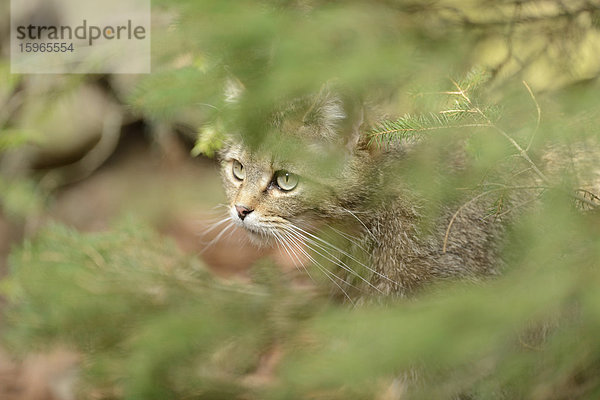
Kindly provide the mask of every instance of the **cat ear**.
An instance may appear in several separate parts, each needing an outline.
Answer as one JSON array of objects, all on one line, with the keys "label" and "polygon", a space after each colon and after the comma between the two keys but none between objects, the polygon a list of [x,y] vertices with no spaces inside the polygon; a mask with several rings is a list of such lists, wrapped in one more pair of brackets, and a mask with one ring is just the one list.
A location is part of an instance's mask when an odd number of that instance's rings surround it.
[{"label": "cat ear", "polygon": [[362,129],[364,128],[365,116],[364,106],[357,104],[353,107],[352,117],[348,122],[348,132],[346,138],[346,147],[348,151],[352,151],[359,147],[363,141],[364,137],[362,133]]},{"label": "cat ear", "polygon": [[350,153],[360,147],[365,147],[365,142],[366,138],[363,131],[367,125],[365,109],[363,102],[356,96],[333,88],[331,83],[326,83],[321,89],[319,93],[315,98],[311,106],[304,116],[303,121],[305,125],[316,127],[320,136],[329,142],[333,142],[342,143]]},{"label": "cat ear", "polygon": [[243,84],[240,80],[233,76],[229,76],[225,81],[224,94],[225,102],[229,104],[235,104],[239,103],[239,101],[245,90],[245,86]]},{"label": "cat ear", "polygon": [[321,89],[318,95],[314,98],[302,119],[303,125],[315,128],[322,137],[328,141],[333,141],[337,139],[342,123],[346,120],[346,115],[341,97],[331,89],[330,84],[325,84]]}]

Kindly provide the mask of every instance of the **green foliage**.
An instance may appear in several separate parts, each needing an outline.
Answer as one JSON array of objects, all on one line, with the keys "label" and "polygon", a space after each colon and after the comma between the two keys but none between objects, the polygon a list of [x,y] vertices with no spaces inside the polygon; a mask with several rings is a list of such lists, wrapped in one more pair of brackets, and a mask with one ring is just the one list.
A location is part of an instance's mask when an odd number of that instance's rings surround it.
[{"label": "green foliage", "polygon": [[[566,202],[551,204],[514,228],[510,249],[512,270],[502,279],[475,287],[459,286],[422,295],[417,302],[389,302],[386,306],[369,304],[351,310],[342,305],[328,304],[301,290],[291,289],[279,273],[265,264],[255,267],[252,285],[221,281],[207,272],[196,260],[183,256],[166,240],[132,224],[103,234],[82,234],[58,225],[48,226],[11,257],[12,275],[1,286],[11,305],[4,310],[4,342],[20,353],[63,345],[84,354],[82,393],[122,393],[128,399],[198,398],[311,398],[350,399],[369,398],[383,391],[398,377],[415,370],[421,382],[409,388],[412,398],[449,398],[451,394],[467,393],[491,399],[533,398],[556,389],[569,391],[583,390],[582,398],[592,399],[600,388],[597,374],[585,374],[585,391],[570,381],[583,371],[600,368],[598,265],[600,258],[598,216],[580,215]],[[273,384],[256,387],[249,383],[265,355],[274,349],[287,353]],[[562,255],[559,259],[546,251],[550,246]],[[567,242],[557,225],[571,232]],[[539,228],[548,233],[540,237]]]},{"label": "green foliage", "polygon": [[211,125],[207,125],[202,128],[199,134],[198,138],[194,147],[191,154],[195,156],[202,154],[206,155],[207,157],[211,157],[215,156],[216,152],[223,146],[224,137],[223,136],[223,130],[216,126]]},{"label": "green foliage", "polygon": [[[81,397],[141,399],[187,398],[192,399],[373,399],[392,387],[404,387],[410,399],[597,399],[600,395],[600,295],[599,284],[600,236],[597,194],[584,191],[598,158],[577,173],[562,165],[551,173],[539,169],[550,150],[558,149],[570,165],[582,144],[599,142],[600,114],[598,47],[598,11],[585,2],[459,1],[308,1],[156,0],[153,9],[168,22],[157,21],[153,35],[154,73],[144,78],[126,98],[148,121],[190,125],[199,135],[193,154],[215,155],[227,132],[239,132],[253,143],[305,158],[311,149],[295,152],[292,146],[264,128],[263,119],[282,101],[319,90],[324,82],[333,82],[345,95],[382,106],[385,116],[368,131],[372,146],[392,147],[404,139],[422,139],[418,154],[399,163],[394,179],[427,199],[423,212],[434,217],[441,204],[459,207],[479,196],[491,196],[488,218],[514,216],[503,251],[504,275],[487,282],[440,284],[412,299],[363,299],[354,309],[297,287],[265,260],[253,269],[249,283],[225,281],[210,274],[196,258],[184,256],[167,240],[132,223],[104,233],[83,234],[59,225],[49,225],[11,254],[11,272],[0,286],[8,304],[3,309],[2,344],[17,355],[64,345],[83,355]],[[4,213],[21,216],[39,213],[44,206],[35,183],[1,180],[0,193]],[[225,86],[233,78],[246,88],[235,104],[225,98]],[[536,208],[531,210],[527,201],[509,203],[506,199],[521,191],[535,191]],[[1,132],[0,151],[23,144],[22,136]],[[283,354],[273,371],[266,367],[272,354]],[[462,169],[447,164],[461,150]],[[337,159],[328,156],[322,170],[335,167]],[[403,384],[407,375],[417,375],[415,382]]]},{"label": "green foliage", "polygon": [[29,142],[30,137],[27,133],[22,131],[6,130],[0,130],[0,153],[1,153],[10,149],[17,148]]},{"label": "green foliage", "polygon": [[[299,351],[284,368],[283,373],[287,396],[327,389],[343,386],[348,392],[330,398],[360,398],[365,385],[377,386],[381,377],[395,378],[415,369],[422,382],[408,388],[411,399],[452,398],[461,394],[487,399],[554,398],[581,390],[578,398],[592,399],[597,395],[600,385],[597,375],[586,374],[586,389],[571,381],[583,370],[597,371],[600,362],[597,338],[599,331],[598,296],[599,238],[597,229],[598,217],[579,216],[565,204],[553,204],[515,229],[515,240],[509,249],[512,265],[520,265],[500,280],[475,288],[458,287],[420,298],[417,303],[397,304],[384,308],[376,306],[344,311],[333,307],[315,317],[311,326],[313,352]],[[554,230],[558,224],[576,236],[564,243],[561,233]],[[561,253],[560,260],[547,252],[550,247]],[[563,211],[559,219],[553,214],[558,210]],[[553,390],[565,390],[554,397]],[[543,230],[547,235],[539,235],[537,230]],[[318,368],[319,374],[310,373]]]},{"label": "green foliage", "polygon": [[130,399],[199,398],[237,398],[242,388],[236,378],[255,369],[261,355],[270,345],[291,335],[292,330],[308,313],[309,296],[301,296],[283,289],[277,273],[268,266],[257,267],[256,274],[268,277],[253,285],[243,285],[220,280],[207,272],[197,260],[184,257],[169,241],[131,223],[107,233],[83,235],[60,225],[49,225],[11,257],[12,275],[2,286],[11,304],[4,312],[4,319],[11,328],[5,331],[5,343],[21,353],[64,345],[85,355],[84,392],[94,389],[106,393],[122,392]]},{"label": "green foliage", "polygon": [[396,120],[384,120],[377,123],[367,134],[372,142],[384,147],[403,139],[421,139],[425,133],[441,129],[476,128],[493,127],[493,121],[498,120],[498,107],[494,105],[480,106],[478,97],[484,84],[490,80],[490,74],[484,68],[477,67],[467,73],[459,83],[452,81],[454,88],[450,91],[440,92],[439,95],[445,95],[449,97],[445,108],[439,112],[416,115],[407,114]]},{"label": "green foliage", "polygon": [[202,71],[199,68],[190,67],[180,69],[165,71],[150,75],[139,84],[130,95],[129,101],[133,107],[142,111],[151,119],[162,120],[169,120],[174,118],[176,114],[186,107],[193,106],[196,110],[199,96],[206,96],[207,92],[207,85]]},{"label": "green foliage", "polygon": [[[154,54],[157,72],[143,81],[131,100],[132,104],[153,118],[167,118],[193,105],[203,114],[203,120],[194,122],[197,129],[217,116],[226,121],[235,119],[233,126],[248,134],[250,139],[264,139],[266,133],[259,128],[266,115],[283,100],[317,90],[324,82],[334,79],[339,85],[359,95],[378,89],[390,90],[389,82],[403,82],[409,77],[420,79],[413,71],[424,69],[432,75],[440,75],[453,68],[453,50],[466,45],[467,37],[458,42],[456,33],[440,25],[441,30],[447,33],[442,42],[438,42],[440,30],[421,23],[428,15],[389,7],[382,3],[368,4],[364,2],[313,4],[304,5],[294,2],[212,1],[202,2],[178,1],[173,19],[155,34]],[[233,76],[247,88],[239,101],[239,111],[233,114],[230,107],[223,102],[225,82]],[[155,1],[157,7],[167,3]]]},{"label": "green foliage", "polygon": [[44,197],[35,183],[30,180],[5,179],[0,176],[0,206],[7,216],[22,219],[32,216],[37,216],[44,210]]}]

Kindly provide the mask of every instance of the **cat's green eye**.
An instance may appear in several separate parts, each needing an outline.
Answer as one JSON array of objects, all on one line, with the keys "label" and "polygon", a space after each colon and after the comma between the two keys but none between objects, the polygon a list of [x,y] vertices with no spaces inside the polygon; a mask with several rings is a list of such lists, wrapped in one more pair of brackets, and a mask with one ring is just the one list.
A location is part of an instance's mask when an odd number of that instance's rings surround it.
[{"label": "cat's green eye", "polygon": [[289,191],[293,189],[297,186],[299,180],[298,176],[287,171],[277,171],[276,174],[276,182],[279,188],[285,191]]},{"label": "cat's green eye", "polygon": [[239,161],[235,160],[233,160],[232,168],[232,172],[235,178],[239,179],[240,180],[244,180],[246,175],[244,167]]}]

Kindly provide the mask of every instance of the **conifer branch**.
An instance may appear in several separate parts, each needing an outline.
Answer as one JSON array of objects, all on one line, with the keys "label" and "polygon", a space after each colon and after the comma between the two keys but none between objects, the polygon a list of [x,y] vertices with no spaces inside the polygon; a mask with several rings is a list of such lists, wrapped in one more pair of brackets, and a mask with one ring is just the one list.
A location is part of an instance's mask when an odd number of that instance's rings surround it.
[{"label": "conifer branch", "polygon": [[[488,106],[483,108],[472,101],[469,91],[473,91],[479,88],[489,77],[484,70],[474,68],[460,83],[455,80],[451,80],[456,90],[442,93],[457,97],[452,108],[438,112],[413,116],[408,114],[394,121],[382,121],[369,132],[370,140],[386,145],[396,140],[411,138],[422,132],[443,129],[474,127],[488,127],[493,129],[509,142],[516,151],[518,156],[523,159],[538,178],[548,187],[554,186],[549,178],[545,175],[531,158],[528,153],[540,125],[541,117],[541,109],[531,89],[525,81],[523,82],[536,107],[537,113],[537,122],[534,131],[529,140],[528,145],[524,148],[508,133],[494,123],[489,114],[494,106]],[[600,207],[596,198],[590,198],[575,191],[562,190],[569,196],[594,209]],[[454,219],[449,223],[449,229]]]},{"label": "conifer branch", "polygon": [[468,113],[471,111],[454,109],[445,111],[437,114],[432,113],[423,115],[413,116],[408,114],[394,121],[382,121],[368,133],[371,140],[391,142],[396,139],[414,136],[421,132],[444,129],[471,127],[486,127],[490,124],[477,122],[469,123],[461,122],[465,119],[462,114]]},{"label": "conifer branch", "polygon": [[[467,93],[477,90],[490,79],[490,75],[484,68],[474,68],[458,83],[454,82],[458,90],[442,92],[444,94],[456,97],[451,107],[436,113],[430,113],[418,115],[407,114],[393,121],[389,120],[379,122],[368,134],[371,141],[376,141],[380,143],[389,144],[394,140],[411,138],[420,133],[433,130],[491,126],[491,120],[487,118],[482,119],[479,111],[474,108]],[[492,111],[490,106],[486,111]]]}]

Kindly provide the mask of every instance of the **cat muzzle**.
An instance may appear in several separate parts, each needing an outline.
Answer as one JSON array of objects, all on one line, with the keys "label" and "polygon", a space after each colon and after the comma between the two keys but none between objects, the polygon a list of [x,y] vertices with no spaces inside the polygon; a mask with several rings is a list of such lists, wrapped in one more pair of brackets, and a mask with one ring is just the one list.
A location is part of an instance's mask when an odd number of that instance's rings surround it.
[{"label": "cat muzzle", "polygon": [[247,215],[254,211],[251,209],[245,206],[241,205],[235,205],[235,208],[237,212],[238,217],[243,221]]}]

